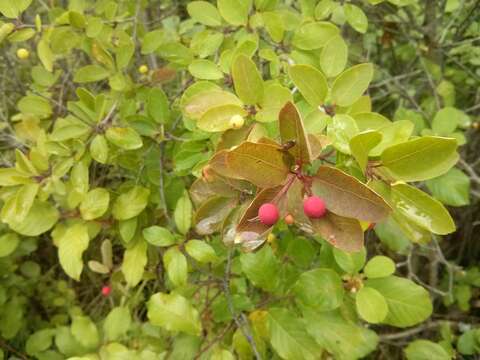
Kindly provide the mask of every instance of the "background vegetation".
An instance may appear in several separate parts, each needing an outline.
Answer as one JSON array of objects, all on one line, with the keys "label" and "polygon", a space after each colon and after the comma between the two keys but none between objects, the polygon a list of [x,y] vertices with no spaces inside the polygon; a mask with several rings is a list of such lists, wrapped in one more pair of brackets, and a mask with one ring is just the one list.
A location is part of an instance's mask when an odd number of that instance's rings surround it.
[{"label": "background vegetation", "polygon": [[[220,0],[216,2],[153,0],[0,0],[1,167],[0,172],[0,359],[390,359],[472,359],[480,356],[480,282],[478,228],[480,191],[478,117],[480,109],[480,1],[472,0],[296,0]],[[288,227],[282,219],[272,230],[241,218],[248,206],[254,211],[269,195],[252,200],[258,189],[279,186],[287,178],[274,175],[268,165],[251,169],[252,161],[236,161],[246,140],[255,149],[244,152],[287,171],[288,161],[301,159],[307,146],[314,155],[301,161],[310,175],[330,164],[340,169],[317,186],[332,212],[329,224],[306,220],[290,201],[285,211],[294,214],[296,224]],[[431,149],[401,166],[387,166],[388,157],[402,158],[401,151],[419,150],[419,138]],[[279,146],[281,142],[286,159],[272,160],[266,150]],[[287,188],[294,204],[301,204],[303,194],[295,186]],[[331,188],[339,182],[352,192],[348,197]],[[290,136],[281,123],[298,125],[294,136]],[[362,246],[357,218],[361,219],[366,243]],[[230,118],[241,115],[240,130]],[[226,172],[222,158],[237,171]],[[364,195],[374,204],[366,208]]]}]

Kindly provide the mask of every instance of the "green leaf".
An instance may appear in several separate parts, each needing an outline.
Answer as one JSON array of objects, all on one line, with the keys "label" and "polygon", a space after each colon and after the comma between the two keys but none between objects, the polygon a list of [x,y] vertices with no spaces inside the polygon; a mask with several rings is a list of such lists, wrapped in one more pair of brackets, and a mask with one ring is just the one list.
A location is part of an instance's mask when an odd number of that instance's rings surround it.
[{"label": "green leaf", "polygon": [[135,186],[128,191],[120,195],[116,200],[113,206],[112,211],[113,217],[118,220],[127,220],[136,216],[140,214],[145,208],[148,204],[149,194],[150,196],[150,190],[146,188],[139,186]]},{"label": "green leaf", "polygon": [[327,209],[338,215],[346,217],[359,219],[364,221],[377,222],[385,219],[389,214],[391,210],[388,204],[375,192],[355,178],[336,168],[328,166],[321,166],[314,177],[312,185],[312,190],[314,194],[320,197],[325,201]]},{"label": "green leaf", "polygon": [[86,220],[91,220],[95,219],[104,215],[108,208],[110,197],[108,190],[101,188],[97,188],[88,192],[85,197],[82,201],[79,208],[83,219]]},{"label": "green leaf", "polygon": [[392,201],[398,211],[417,225],[435,234],[445,235],[455,231],[455,224],[449,213],[441,203],[427,194],[416,188],[406,184],[396,184],[392,186]]},{"label": "green leaf", "polygon": [[147,243],[141,238],[139,238],[136,243],[125,251],[121,269],[127,283],[131,287],[136,286],[142,279],[145,267],[147,263]]},{"label": "green leaf", "polygon": [[0,258],[5,257],[13,253],[18,246],[20,242],[20,240],[17,234],[15,233],[11,232],[9,233],[3,234],[0,238]]},{"label": "green leaf", "polygon": [[260,103],[262,100],[264,95],[263,80],[254,62],[248,57],[246,55],[240,54],[235,59],[232,65],[231,74],[233,79],[235,90],[239,98],[246,104],[253,105]]},{"label": "green leaf", "polygon": [[156,122],[160,124],[164,124],[168,122],[170,118],[171,114],[169,106],[169,102],[167,97],[163,90],[159,88],[155,88],[150,90],[147,101],[147,111],[149,116]]},{"label": "green leaf", "polygon": [[320,235],[333,246],[347,252],[357,252],[361,250],[363,246],[364,237],[363,236],[363,231],[358,220],[340,216],[328,211],[325,216],[319,219],[312,219],[312,224],[314,231]]},{"label": "green leaf", "polygon": [[46,232],[52,228],[57,223],[59,216],[59,212],[54,206],[47,202],[35,200],[28,214],[24,220],[20,222],[11,222],[8,224],[12,230],[22,235],[29,236],[37,236]]},{"label": "green leaf", "polygon": [[365,263],[366,259],[366,249],[363,247],[361,251],[355,252],[346,252],[336,248],[333,248],[333,254],[336,262],[340,267],[343,270],[349,274],[355,274],[359,272],[363,267]]},{"label": "green leaf", "polygon": [[321,349],[318,345],[305,330],[305,321],[296,317],[294,313],[284,308],[273,308],[268,310],[267,325],[270,342],[273,348],[282,359],[291,360],[311,360],[318,359],[318,355],[321,353]]},{"label": "green leaf", "polygon": [[331,92],[332,102],[338,106],[342,106],[346,107],[355,103],[363,94],[367,89],[373,77],[374,70],[373,65],[369,63],[355,65],[341,73],[334,81]]},{"label": "green leaf", "polygon": [[218,66],[213,61],[202,59],[194,60],[188,67],[189,72],[196,78],[206,80],[215,80],[222,79],[224,75]]},{"label": "green leaf", "polygon": [[432,314],[432,303],[428,292],[422,287],[414,283],[410,280],[393,276],[387,277],[367,280],[365,285],[373,288],[380,292],[386,300],[388,305],[388,314],[382,323],[398,327],[406,327],[415,325],[424,321]]},{"label": "green leaf", "polygon": [[72,319],[71,331],[76,340],[84,347],[91,350],[95,349],[99,343],[99,335],[98,330],[96,326],[92,320],[87,316],[73,316]]},{"label": "green leaf", "polygon": [[130,328],[131,324],[131,317],[130,312],[128,308],[123,306],[119,306],[112,309],[107,316],[103,325],[103,330],[106,338],[110,341],[114,341],[119,339],[125,335]]},{"label": "green leaf", "polygon": [[[350,143],[351,139],[358,135],[359,131],[357,124],[354,119],[350,116],[346,114],[336,114],[333,118],[328,124],[327,131],[327,136],[331,141],[333,146],[338,150],[346,154],[350,154]],[[327,122],[331,119],[327,118]]]},{"label": "green leaf", "polygon": [[230,121],[232,117],[238,115],[243,117],[247,116],[247,112],[241,106],[235,105],[229,105],[224,105],[216,107],[210,109],[204,113],[197,123],[198,128],[204,131],[210,132],[214,132],[225,131],[233,127]]},{"label": "green leaf", "polygon": [[155,225],[147,228],[143,229],[142,234],[146,241],[150,244],[156,246],[162,247],[166,247],[175,244],[175,238],[171,231],[163,227]]},{"label": "green leaf", "polygon": [[382,164],[395,179],[406,181],[421,181],[431,179],[446,173],[449,169],[453,167],[458,160],[457,147],[457,143],[455,139],[429,136],[411,140],[388,148],[382,153],[381,158]]},{"label": "green leaf", "polygon": [[464,116],[464,113],[457,109],[452,107],[445,107],[436,113],[431,126],[435,134],[442,136],[448,136],[455,131],[458,126],[459,126],[460,120]]},{"label": "green leaf", "polygon": [[302,50],[313,50],[321,48],[325,46],[329,40],[339,34],[339,30],[336,26],[329,22],[309,22],[311,23],[306,23],[299,27],[295,32],[293,36],[292,43],[294,46]]},{"label": "green leaf", "polygon": [[261,107],[255,116],[255,119],[260,122],[270,122],[277,121],[279,117],[279,113],[286,103],[290,101],[291,102],[293,101],[293,97],[289,89],[285,87],[275,83],[270,83],[265,85],[264,93],[269,95],[264,97],[261,103]]},{"label": "green leaf", "polygon": [[36,332],[29,336],[26,342],[25,347],[27,354],[33,356],[44,351],[49,349],[52,344],[53,337],[56,332],[52,329],[43,329]]},{"label": "green leaf", "polygon": [[333,37],[325,44],[320,55],[320,66],[324,74],[328,77],[334,77],[340,74],[344,70],[347,63],[348,57],[348,48],[346,43],[340,35],[338,35]]},{"label": "green leaf", "polygon": [[47,71],[52,72],[53,68],[54,56],[51,49],[49,45],[44,38],[38,42],[37,47],[37,52],[39,59],[44,67]]},{"label": "green leaf", "polygon": [[448,172],[441,176],[426,181],[426,186],[435,198],[443,203],[443,204],[453,206],[464,206],[470,204],[470,178],[460,170],[452,167]]},{"label": "green leaf", "polygon": [[284,160],[284,155],[277,146],[259,143],[245,142],[233,150],[227,153],[226,163],[231,170],[240,177],[262,188],[273,187],[284,182],[289,172],[289,168]]},{"label": "green leaf", "polygon": [[217,0],[217,6],[220,13],[223,18],[230,24],[235,26],[246,25],[248,21],[248,16],[250,9],[252,5],[252,0]]},{"label": "green leaf", "polygon": [[286,144],[293,141],[293,146],[289,148],[289,152],[295,159],[297,163],[301,163],[303,164],[311,162],[312,156],[310,146],[299,111],[292,102],[288,102],[281,110],[279,116],[279,121],[280,135],[282,143]]},{"label": "green leaf", "polygon": [[404,350],[407,360],[428,360],[432,359],[439,360],[450,360],[451,357],[442,346],[438,344],[428,340],[419,339],[421,340],[416,340],[410,343]]},{"label": "green leaf", "polygon": [[358,134],[351,139],[349,143],[350,149],[352,154],[359,164],[362,171],[365,171],[368,161],[369,154],[371,150],[377,146],[382,140],[382,133],[375,131],[367,131]]},{"label": "green leaf", "polygon": [[295,284],[293,290],[296,296],[296,300],[298,301],[304,306],[310,307],[315,309],[315,311],[328,311],[337,308],[342,304],[344,295],[344,290],[342,281],[340,277],[334,270],[324,268],[326,269],[315,269],[302,273]]},{"label": "green leaf", "polygon": [[365,286],[366,287],[361,288],[357,294],[355,300],[356,304],[356,308],[361,318],[370,323],[375,324],[382,322],[386,317],[388,313],[388,306],[386,301],[382,294],[373,288]]},{"label": "green leaf", "polygon": [[4,15],[5,17],[10,18],[17,18],[23,11],[27,9],[30,4],[31,4],[32,0],[2,0],[0,4],[0,13]]},{"label": "green leaf", "polygon": [[183,286],[187,284],[188,269],[187,268],[187,261],[185,255],[176,247],[171,247],[164,253],[163,260],[168,277],[172,284],[176,287]]},{"label": "green leaf", "polygon": [[202,24],[209,26],[213,26],[213,27],[221,25],[221,19],[220,14],[215,6],[206,1],[192,1],[188,3],[187,8],[188,13],[193,20]]},{"label": "green leaf", "polygon": [[197,94],[193,95],[187,100],[185,100],[184,113],[190,118],[194,120],[200,119],[208,110],[212,108],[217,107],[224,105],[231,105],[244,106],[241,100],[233,94],[225,91],[213,90],[208,91],[203,91]]},{"label": "green leaf", "polygon": [[285,31],[284,22],[281,13],[272,11],[262,13],[262,17],[266,30],[274,42],[281,42],[284,36]]},{"label": "green leaf", "polygon": [[162,327],[169,331],[180,331],[194,335],[200,335],[201,329],[201,325],[198,311],[189,303],[187,299],[180,295],[175,293],[167,294],[161,293],[157,293],[151,296],[147,304],[148,313],[147,314],[149,320],[153,325]]},{"label": "green leaf", "polygon": [[281,266],[280,262],[275,256],[270,246],[264,246],[262,249],[255,253],[243,254],[240,257],[240,262],[242,271],[251,282],[257,287],[271,292],[275,290],[279,283],[278,273],[280,272]]},{"label": "green leaf", "polygon": [[358,32],[363,34],[367,31],[368,25],[368,20],[365,14],[361,8],[355,5],[351,4],[346,4],[343,6],[346,19],[349,24]]},{"label": "green leaf", "polygon": [[304,312],[305,319],[309,319],[306,323],[306,328],[309,334],[311,334],[320,346],[339,359],[356,359],[363,358],[376,349],[378,341],[378,336],[374,331],[357,325],[353,322],[345,319],[337,312],[318,312],[313,310],[309,310]]},{"label": "green leaf", "polygon": [[369,260],[364,269],[364,274],[369,278],[377,278],[386,277],[392,275],[395,271],[395,264],[389,257],[383,256],[378,255]]},{"label": "green leaf", "polygon": [[84,251],[88,248],[89,240],[88,228],[85,224],[77,223],[76,224],[69,226],[58,241],[58,255],[60,264],[67,275],[79,282],[81,273],[83,269],[83,263],[82,256]]},{"label": "green leaf", "polygon": [[24,114],[29,115],[37,116],[41,118],[45,118],[49,117],[52,113],[52,108],[49,102],[49,100],[39,96],[33,95],[29,95],[21,98],[17,105],[19,110]]},{"label": "green leaf", "polygon": [[198,240],[189,240],[185,245],[185,249],[189,256],[190,256],[197,261],[201,263],[205,263],[214,262],[218,260],[218,258],[213,247],[208,244],[204,241]]},{"label": "green leaf", "polygon": [[83,83],[94,82],[102,80],[107,78],[110,76],[110,72],[102,66],[96,65],[88,65],[76,70],[73,81],[79,83]]},{"label": "green leaf", "polygon": [[183,196],[177,201],[174,212],[174,218],[177,228],[182,234],[186,234],[189,230],[192,224],[192,204],[187,192],[184,192]]},{"label": "green leaf", "polygon": [[323,74],[312,66],[308,65],[294,65],[289,68],[289,75],[293,82],[307,102],[315,108],[323,104],[328,92],[328,84]]},{"label": "green leaf", "polygon": [[14,224],[23,222],[32,208],[34,202],[38,192],[40,188],[39,184],[27,184],[23,185],[5,201],[0,214],[1,220],[5,223],[12,223]]},{"label": "green leaf", "polygon": [[108,141],[117,146],[123,149],[128,150],[133,150],[141,148],[143,144],[142,140],[139,134],[132,128],[128,127],[129,128],[117,127],[109,127],[106,132],[105,135]]},{"label": "green leaf", "polygon": [[103,135],[96,135],[93,139],[90,145],[90,155],[91,155],[93,159],[102,164],[106,164],[106,163],[108,159],[108,154],[109,150],[107,141]]}]

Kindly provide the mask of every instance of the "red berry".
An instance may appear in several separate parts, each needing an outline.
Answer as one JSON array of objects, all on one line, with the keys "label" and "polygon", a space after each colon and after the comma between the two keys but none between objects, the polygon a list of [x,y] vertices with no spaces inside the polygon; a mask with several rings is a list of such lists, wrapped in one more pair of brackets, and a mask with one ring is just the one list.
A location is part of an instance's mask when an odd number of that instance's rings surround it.
[{"label": "red berry", "polygon": [[259,208],[258,215],[259,218],[262,223],[269,226],[273,225],[278,221],[279,217],[279,212],[275,204],[269,203],[265,203]]},{"label": "red berry", "polygon": [[287,225],[291,225],[294,224],[295,220],[293,216],[291,214],[287,214],[284,219],[284,220]]},{"label": "red berry", "polygon": [[320,198],[316,196],[311,196],[304,200],[303,206],[304,208],[304,212],[308,217],[313,218],[320,218],[324,216],[326,212],[326,206],[324,201]]},{"label": "red berry", "polygon": [[108,297],[111,292],[111,287],[109,286],[103,286],[101,292],[103,296]]}]

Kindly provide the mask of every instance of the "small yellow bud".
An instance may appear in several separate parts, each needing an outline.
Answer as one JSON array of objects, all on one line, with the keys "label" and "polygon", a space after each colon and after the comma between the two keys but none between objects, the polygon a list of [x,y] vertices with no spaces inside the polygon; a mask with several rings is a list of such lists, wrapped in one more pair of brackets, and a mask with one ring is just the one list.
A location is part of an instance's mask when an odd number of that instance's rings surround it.
[{"label": "small yellow bud", "polygon": [[29,52],[28,50],[24,48],[21,48],[17,50],[16,54],[19,59],[23,60],[28,58],[29,56]]},{"label": "small yellow bud", "polygon": [[231,116],[233,117],[230,120],[230,126],[234,129],[239,129],[243,126],[245,122],[244,118],[240,115],[236,114],[238,115]]},{"label": "small yellow bud", "polygon": [[270,243],[274,242],[276,240],[276,236],[272,233],[270,233],[267,237],[267,242]]},{"label": "small yellow bud", "polygon": [[141,65],[138,69],[138,71],[142,74],[146,74],[149,70],[148,66],[146,65]]}]

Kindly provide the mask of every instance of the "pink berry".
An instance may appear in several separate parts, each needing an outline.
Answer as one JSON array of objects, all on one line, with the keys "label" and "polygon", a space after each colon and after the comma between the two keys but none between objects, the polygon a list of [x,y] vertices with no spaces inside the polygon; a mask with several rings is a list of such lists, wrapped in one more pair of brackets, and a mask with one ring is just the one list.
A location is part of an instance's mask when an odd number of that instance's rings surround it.
[{"label": "pink berry", "polygon": [[269,226],[273,225],[278,221],[279,217],[279,212],[275,204],[269,203],[265,203],[259,208],[258,215],[259,218],[262,223]]},{"label": "pink berry", "polygon": [[101,291],[102,295],[106,297],[110,295],[111,291],[111,287],[109,286],[103,286]]},{"label": "pink berry", "polygon": [[303,206],[304,208],[304,212],[308,217],[313,218],[320,218],[324,216],[326,212],[326,206],[324,201],[320,198],[316,196],[311,196],[304,200]]}]

